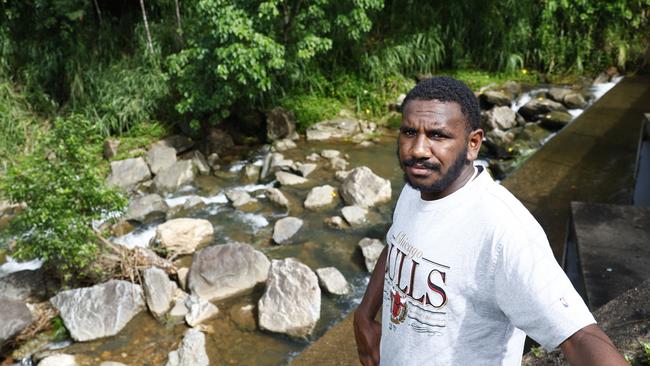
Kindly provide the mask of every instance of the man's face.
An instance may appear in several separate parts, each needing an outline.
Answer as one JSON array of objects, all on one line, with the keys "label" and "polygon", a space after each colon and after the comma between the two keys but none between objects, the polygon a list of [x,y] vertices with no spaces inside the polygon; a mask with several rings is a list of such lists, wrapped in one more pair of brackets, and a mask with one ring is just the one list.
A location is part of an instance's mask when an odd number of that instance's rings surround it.
[{"label": "man's face", "polygon": [[[451,189],[463,172],[471,168],[471,163],[476,157],[482,136],[482,131],[470,133],[459,104],[455,102],[440,102],[436,100],[413,100],[408,103],[404,112],[398,140],[398,155],[401,167],[405,174],[405,179],[408,184],[422,192],[422,198],[427,199],[440,198],[452,192],[446,192]],[[474,136],[477,132],[480,136]]]}]

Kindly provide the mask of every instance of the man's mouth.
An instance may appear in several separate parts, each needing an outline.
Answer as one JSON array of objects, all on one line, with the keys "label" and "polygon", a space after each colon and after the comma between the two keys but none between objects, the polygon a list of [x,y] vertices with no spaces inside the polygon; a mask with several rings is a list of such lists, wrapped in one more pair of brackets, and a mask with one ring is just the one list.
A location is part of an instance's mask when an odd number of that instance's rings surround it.
[{"label": "man's mouth", "polygon": [[408,159],[401,162],[405,168],[411,175],[418,176],[423,176],[430,175],[434,171],[440,171],[440,165],[432,163],[425,161],[418,161],[414,159]]}]

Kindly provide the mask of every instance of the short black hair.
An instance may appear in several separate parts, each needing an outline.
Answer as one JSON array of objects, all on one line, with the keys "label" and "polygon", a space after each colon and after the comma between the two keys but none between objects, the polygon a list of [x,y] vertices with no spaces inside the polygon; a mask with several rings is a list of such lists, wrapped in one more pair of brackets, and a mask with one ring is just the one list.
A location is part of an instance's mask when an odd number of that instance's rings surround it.
[{"label": "short black hair", "polygon": [[480,112],[478,100],[473,92],[467,85],[460,81],[451,77],[445,76],[437,76],[422,81],[410,90],[401,105],[402,114],[404,113],[407,104],[413,100],[437,100],[441,102],[455,102],[459,104],[468,125],[470,131],[480,128]]}]

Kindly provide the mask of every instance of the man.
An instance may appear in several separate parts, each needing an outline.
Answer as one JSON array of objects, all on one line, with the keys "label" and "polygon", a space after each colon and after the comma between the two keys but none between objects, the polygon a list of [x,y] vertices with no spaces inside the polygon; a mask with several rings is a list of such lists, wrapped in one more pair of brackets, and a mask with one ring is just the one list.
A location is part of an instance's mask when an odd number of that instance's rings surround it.
[{"label": "man", "polygon": [[[449,77],[436,77],[420,83],[409,92],[402,105],[403,117],[398,140],[398,156],[406,181],[395,209],[392,226],[387,234],[387,246],[380,256],[363,299],[355,314],[354,325],[359,356],[363,365],[451,365],[520,365],[526,333],[549,350],[559,345],[572,365],[627,365],[608,338],[596,325],[593,317],[555,260],[543,230],[521,203],[503,187],[495,183],[486,171],[473,165],[480,149],[483,133],[479,125],[479,107],[474,94],[462,83]],[[382,303],[382,323],[375,322],[375,317]]]}]

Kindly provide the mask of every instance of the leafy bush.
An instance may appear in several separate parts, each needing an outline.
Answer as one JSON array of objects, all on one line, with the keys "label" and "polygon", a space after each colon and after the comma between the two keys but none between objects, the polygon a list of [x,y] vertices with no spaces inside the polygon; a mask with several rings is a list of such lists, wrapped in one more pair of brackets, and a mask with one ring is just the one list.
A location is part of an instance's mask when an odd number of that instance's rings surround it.
[{"label": "leafy bush", "polygon": [[[39,137],[42,133],[43,125],[32,111],[26,97],[23,94],[16,90],[14,85],[6,81],[0,80],[0,160],[6,164],[15,160],[17,154],[24,154],[30,152],[39,141]],[[4,171],[7,166],[2,166],[0,171]]]},{"label": "leafy bush", "polygon": [[303,131],[313,124],[328,118],[335,117],[344,106],[339,100],[333,98],[321,97],[313,95],[304,95],[300,96],[294,96],[285,98],[280,101],[280,105],[289,110],[293,111],[296,117],[298,130]]},{"label": "leafy bush", "polygon": [[2,188],[12,202],[26,202],[27,208],[12,221],[11,232],[18,237],[13,255],[21,259],[42,258],[47,265],[65,277],[76,275],[94,260],[98,252],[97,238],[92,229],[92,222],[111,212],[123,210],[126,204],[126,200],[123,195],[112,189],[107,188],[98,171],[99,161],[97,155],[88,152],[87,146],[98,143],[97,131],[89,121],[81,116],[76,115],[66,118],[58,118],[54,121],[51,132],[43,146],[11,167],[2,182]]}]

